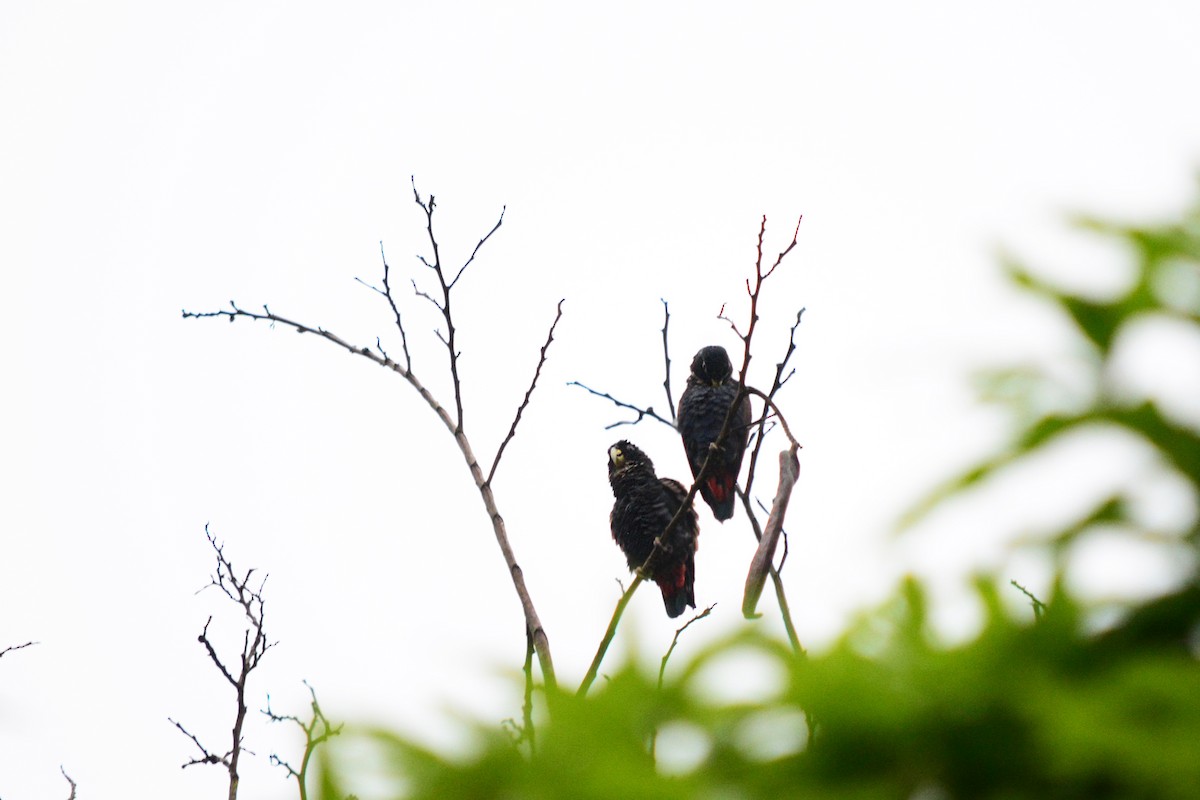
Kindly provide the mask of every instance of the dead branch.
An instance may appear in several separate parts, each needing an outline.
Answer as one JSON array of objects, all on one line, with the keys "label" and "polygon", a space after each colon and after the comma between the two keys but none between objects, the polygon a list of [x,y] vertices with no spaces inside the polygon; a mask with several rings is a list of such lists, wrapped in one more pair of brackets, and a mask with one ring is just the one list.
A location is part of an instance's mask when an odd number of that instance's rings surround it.
[{"label": "dead branch", "polygon": [[413,181],[414,198],[424,213],[433,260],[417,255],[418,260],[435,273],[442,296],[441,301],[420,290],[413,281],[414,291],[437,307],[446,322],[447,333],[434,332],[447,348],[454,391],[456,416],[452,416],[414,374],[408,352],[407,342],[388,279],[388,268],[385,260],[384,290],[374,289],[386,298],[392,308],[404,342],[405,361],[403,365],[391,359],[377,342],[378,354],[369,348],[351,345],[336,334],[319,327],[312,327],[275,314],[264,304],[262,314],[243,310],[231,301],[231,309],[199,313],[183,311],[183,318],[226,318],[232,321],[243,318],[287,326],[301,333],[313,333],[352,354],[360,356],[396,373],[413,387],[455,439],[483,502],[522,608],[527,628],[530,632],[546,686],[550,689],[556,688],[555,673],[547,636],[524,581],[523,574],[508,539],[505,522],[497,507],[489,479],[485,477],[463,428],[461,383],[458,374],[457,332],[453,322],[449,293],[482,247],[501,225],[503,218],[479,241],[471,255],[451,280],[447,281],[440,256],[440,249],[433,228],[434,197],[430,195],[428,201],[422,201]]},{"label": "dead branch", "polygon": [[455,399],[456,415],[455,434],[462,432],[463,416],[462,391],[458,368],[459,351],[456,346],[456,328],[453,321],[451,305],[451,291],[482,247],[501,226],[506,208],[502,212],[494,227],[478,242],[469,258],[458,270],[453,279],[447,281],[440,256],[440,250],[433,228],[433,215],[436,205],[434,196],[430,194],[427,202],[422,200],[416,187],[414,177],[412,181],[415,202],[425,212],[427,233],[433,253],[433,262],[418,254],[418,259],[435,273],[442,297],[440,302],[418,288],[413,280],[414,291],[431,302],[440,310],[447,327],[447,334],[439,337],[447,349]]},{"label": "dead branch", "polygon": [[168,718],[182,733],[192,740],[201,753],[201,757],[193,759],[183,764],[184,768],[196,764],[222,764],[229,774],[229,800],[236,800],[240,777],[238,770],[240,757],[243,750],[243,729],[247,711],[246,688],[250,674],[258,667],[262,657],[276,644],[268,641],[264,627],[264,613],[265,605],[262,592],[266,579],[265,574],[256,588],[252,588],[251,581],[256,571],[253,567],[239,577],[231,562],[206,525],[204,533],[215,553],[217,565],[208,585],[201,589],[215,587],[241,608],[246,620],[242,648],[231,669],[220,656],[208,635],[212,617],[207,620],[197,640],[205,649],[211,661],[236,692],[236,712],[231,734],[231,748],[222,755],[217,755],[208,749],[178,721]]},{"label": "dead branch", "polygon": [[793,442],[790,448],[780,453],[779,484],[766,525],[763,530],[761,538],[747,575],[742,607],[743,615],[748,618],[758,618],[756,608],[768,572],[773,569],[772,562],[776,545],[779,538],[791,493],[799,473],[799,465],[797,455],[798,446]]}]

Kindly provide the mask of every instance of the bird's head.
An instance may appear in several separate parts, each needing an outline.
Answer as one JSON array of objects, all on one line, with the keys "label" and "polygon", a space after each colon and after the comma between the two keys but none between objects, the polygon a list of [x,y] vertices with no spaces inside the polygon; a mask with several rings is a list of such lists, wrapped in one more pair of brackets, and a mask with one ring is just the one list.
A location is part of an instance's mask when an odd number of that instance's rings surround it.
[{"label": "bird's head", "polygon": [[732,365],[726,350],[722,346],[705,346],[696,353],[691,365],[691,373],[698,381],[713,385],[718,385],[731,377],[732,373]]},{"label": "bird's head", "polygon": [[608,470],[610,476],[638,466],[645,466],[653,469],[652,463],[645,453],[627,440],[620,440],[608,449]]}]

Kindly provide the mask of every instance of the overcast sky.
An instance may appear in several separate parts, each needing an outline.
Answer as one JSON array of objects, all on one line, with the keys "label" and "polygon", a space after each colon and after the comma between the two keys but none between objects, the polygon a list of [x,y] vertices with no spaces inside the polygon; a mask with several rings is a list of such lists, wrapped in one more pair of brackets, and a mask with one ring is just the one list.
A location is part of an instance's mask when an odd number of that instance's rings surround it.
[{"label": "overcast sky", "polygon": [[[61,763],[89,797],[213,797],[225,779],[217,768],[178,766],[195,754],[168,714],[223,751],[232,717],[231,692],[195,640],[209,614],[222,644],[240,641],[240,619],[205,586],[213,564],[206,522],[238,567],[265,571],[271,650],[250,689],[254,705],[303,714],[307,678],[335,718],[381,720],[440,742],[454,741],[446,708],[494,721],[520,712],[510,674],[524,657],[521,613],[477,494],[449,436],[403,380],[314,338],[254,324],[182,320],[179,310],[212,311],[232,300],[331,329],[352,343],[399,349],[388,306],[353,278],[379,282],[381,241],[396,274],[416,372],[445,403],[451,397],[432,307],[409,292],[408,278],[430,285],[414,254],[430,252],[409,182],[439,198],[435,221],[444,259],[459,265],[507,207],[503,223],[455,290],[468,433],[485,464],[509,427],[560,297],[567,301],[539,388],[497,473],[495,491],[565,684],[581,678],[628,573],[608,531],[607,446],[627,436],[649,451],[664,476],[687,477],[682,447],[664,425],[605,430],[622,412],[566,384],[573,379],[662,410],[661,297],[670,301],[675,392],[699,346],[737,344],[718,310],[745,322],[744,290],[763,213],[769,253],[781,250],[802,213],[799,245],[767,286],[751,383],[767,383],[797,310],[806,308],[783,407],[803,445],[785,580],[802,640],[819,647],[910,569],[936,577],[948,636],[974,613],[961,581],[971,568],[991,565],[1036,588],[1048,577],[1036,560],[1006,558],[1003,543],[1042,519],[1055,497],[1081,503],[1146,468],[1117,441],[1086,470],[993,498],[987,514],[944,518],[908,542],[888,536],[905,503],[1001,439],[1001,417],[973,405],[967,374],[981,364],[1063,356],[1062,330],[1041,308],[1006,289],[995,258],[1001,244],[1073,286],[1100,293],[1124,279],[1119,257],[1066,229],[1069,211],[1141,219],[1169,214],[1190,198],[1200,150],[1198,7],[1189,2],[648,4],[248,3],[39,3],[6,7],[0,34],[0,259],[4,272],[3,554],[0,558],[0,646],[39,642],[0,659],[0,796],[12,800],[67,796]],[[739,628],[740,591],[754,542],[742,515],[721,526],[702,508],[696,600],[718,606],[691,643]],[[295,796],[267,754],[297,755],[295,738],[251,718],[243,790],[247,797]],[[612,659],[634,641],[655,659],[675,631],[652,588],[637,595]],[[1169,580],[1169,565],[1130,555],[1122,571],[1142,586]],[[759,625],[780,629],[769,591]]]}]

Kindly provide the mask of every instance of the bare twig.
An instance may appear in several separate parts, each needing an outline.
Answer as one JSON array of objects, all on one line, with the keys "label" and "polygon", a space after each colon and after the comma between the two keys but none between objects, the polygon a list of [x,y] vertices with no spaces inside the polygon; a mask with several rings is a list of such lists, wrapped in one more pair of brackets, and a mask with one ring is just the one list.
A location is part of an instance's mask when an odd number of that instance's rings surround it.
[{"label": "bare twig", "polygon": [[[382,240],[380,246],[381,259],[383,264],[383,290],[356,277],[356,281],[376,292],[386,299],[394,315],[395,323],[401,337],[403,351],[405,355],[405,366],[407,370],[411,370],[411,356],[409,352],[406,332],[404,328],[401,316],[389,283],[390,268],[385,255]],[[379,349],[386,359],[386,355],[380,345]]]},{"label": "bare twig", "polygon": [[521,404],[518,408],[512,424],[505,438],[500,445],[494,458],[485,482],[490,486],[505,449],[514,436],[523,413],[529,402],[546,359],[548,350],[553,340],[555,329],[562,316],[562,305],[564,300],[560,299],[557,306],[556,316],[550,327],[545,344],[541,348],[538,362],[530,385]]},{"label": "bare twig", "polygon": [[426,216],[426,229],[433,253],[433,263],[422,256],[418,256],[422,263],[435,272],[441,291],[442,298],[440,302],[423,292],[414,288],[420,296],[426,297],[438,307],[446,323],[448,333],[443,337],[439,332],[439,337],[447,348],[455,398],[456,414],[455,433],[461,432],[463,421],[463,408],[461,384],[458,369],[459,352],[456,346],[456,329],[452,319],[451,291],[482,247],[501,226],[506,208],[502,210],[501,215],[494,226],[476,245],[471,255],[451,280],[447,280],[440,257],[440,249],[433,230],[433,214],[436,206],[434,196],[430,194],[427,202],[422,200],[416,187],[414,177],[412,181],[415,202],[420,206]]},{"label": "bare twig", "polygon": [[9,652],[18,650],[38,644],[40,643],[32,640],[23,644],[14,646],[10,646],[0,651],[0,657],[2,657]]},{"label": "bare twig", "polygon": [[657,688],[661,691],[664,680],[665,671],[669,658],[673,653],[683,632],[694,623],[710,615],[716,604],[714,603],[695,615],[690,619],[681,627],[676,630],[671,643],[668,649],[664,654],[660,662],[660,666],[657,683]]},{"label": "bare twig", "polygon": [[[795,373],[794,368],[783,375],[795,350],[795,334],[800,324],[805,309],[801,308],[797,313],[795,323],[790,327],[788,347],[783,357],[776,365],[775,375],[770,388],[767,393],[767,398],[772,401],[783,386]],[[746,474],[745,490],[748,495],[752,490],[758,458],[765,436],[768,431],[765,427],[768,417],[765,412],[759,423]]]},{"label": "bare twig", "polygon": [[673,397],[670,384],[671,362],[669,356],[668,331],[669,321],[670,317],[668,304],[666,300],[660,298],[664,309],[664,322],[662,330],[664,361],[664,388],[666,393],[668,404],[668,408],[671,414],[672,423],[676,423],[676,406]]},{"label": "bare twig", "polygon": [[[657,682],[657,689],[661,692],[664,680],[665,672],[668,661],[675,649],[683,632],[694,623],[709,616],[715,607],[715,602],[697,614],[693,615],[685,624],[676,630],[669,647],[661,659]],[[656,756],[657,728],[652,733],[650,739],[650,756],[653,761]]]},{"label": "bare twig", "polygon": [[624,425],[635,425],[647,417],[654,419],[674,429],[676,427],[674,423],[658,414],[651,406],[644,408],[618,400],[610,394],[601,392],[591,388],[577,381],[571,381],[566,385],[579,387],[592,394],[609,400],[619,407],[635,411],[638,415],[636,419],[619,421],[605,426],[606,431]]},{"label": "bare twig", "polygon": [[76,798],[77,783],[67,774],[63,765],[60,765],[60,770],[64,778],[66,779],[70,786],[70,792],[67,800],[75,800]]},{"label": "bare twig", "polygon": [[172,718],[168,717],[168,721],[170,722],[186,736],[191,739],[203,755],[199,758],[195,758],[183,764],[182,768],[198,764],[221,764],[228,766],[230,753],[219,756],[209,752],[201,743],[196,736],[191,733],[180,723]]},{"label": "bare twig", "polygon": [[284,768],[290,777],[294,777],[298,782],[300,800],[307,800],[307,771],[313,754],[318,746],[333,737],[341,733],[344,725],[333,727],[319,706],[313,687],[304,681],[310,692],[312,717],[308,724],[293,715],[280,715],[273,712],[270,707],[270,699],[268,694],[267,707],[261,711],[273,722],[291,721],[299,726],[305,735],[305,747],[299,771],[274,753],[270,757],[271,763]]},{"label": "bare twig", "polygon": [[[231,310],[198,313],[183,311],[183,318],[226,318],[232,321],[243,318],[287,326],[301,333],[313,333],[350,353],[367,359],[398,374],[414,388],[455,439],[482,499],[497,541],[519,598],[547,688],[552,689],[557,685],[547,634],[541,623],[508,539],[505,522],[497,507],[490,483],[485,477],[463,428],[461,384],[458,375],[458,353],[456,349],[456,330],[452,323],[450,303],[450,289],[474,259],[482,246],[500,226],[503,218],[482,238],[469,258],[452,280],[447,281],[441,265],[440,251],[433,229],[432,219],[436,203],[431,194],[427,202],[421,200],[413,181],[414,198],[426,215],[426,227],[433,252],[433,262],[418,254],[418,260],[437,274],[443,297],[441,302],[416,288],[414,280],[414,289],[438,308],[446,321],[447,333],[435,332],[448,349],[455,397],[456,416],[452,416],[415,375],[412,369],[405,338],[405,364],[390,359],[381,347],[378,354],[367,347],[353,346],[329,330],[303,324],[273,313],[264,304],[262,313],[250,312],[230,303]],[[385,262],[385,291],[381,293],[392,303]]]},{"label": "bare twig", "polygon": [[235,690],[237,708],[231,735],[231,748],[223,755],[219,756],[205,748],[198,738],[173,719],[168,718],[180,731],[190,738],[203,755],[182,765],[186,767],[195,764],[222,764],[229,773],[229,800],[236,800],[240,777],[238,770],[240,756],[243,750],[243,728],[247,711],[245,696],[248,678],[266,653],[275,644],[268,641],[264,628],[264,602],[262,592],[266,579],[265,575],[256,589],[251,587],[251,580],[256,570],[252,568],[239,578],[229,558],[206,525],[205,534],[216,555],[217,567],[206,588],[214,586],[241,607],[246,620],[242,649],[232,669],[222,660],[208,636],[208,629],[213,617],[208,618],[198,640],[204,647],[211,661]]}]

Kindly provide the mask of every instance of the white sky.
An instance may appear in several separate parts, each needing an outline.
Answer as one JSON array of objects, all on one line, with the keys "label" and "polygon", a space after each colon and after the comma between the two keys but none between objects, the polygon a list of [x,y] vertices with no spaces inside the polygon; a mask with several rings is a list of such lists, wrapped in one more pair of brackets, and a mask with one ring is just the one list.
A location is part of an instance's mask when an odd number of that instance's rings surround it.
[{"label": "white sky", "polygon": [[[1104,444],[1121,464],[998,495],[968,530],[952,513],[906,545],[887,536],[905,502],[999,439],[999,417],[971,405],[969,367],[1058,349],[1055,324],[1005,288],[994,257],[1001,242],[1081,287],[1119,284],[1118,258],[1065,231],[1063,213],[1080,210],[1137,218],[1172,212],[1189,197],[1200,148],[1198,5],[1183,2],[1109,3],[606,4],[593,12],[558,4],[215,3],[184,11],[174,3],[46,3],[6,6],[0,26],[0,260],[4,270],[3,555],[0,559],[0,646],[41,642],[0,659],[0,795],[7,800],[67,796],[59,763],[80,783],[80,796],[212,797],[225,779],[215,767],[178,769],[194,753],[165,717],[179,718],[214,749],[224,749],[232,713],[230,693],[194,638],[211,612],[214,630],[240,641],[239,619],[203,587],[213,564],[202,530],[208,522],[238,566],[267,570],[268,632],[279,641],[250,688],[257,709],[269,690],[277,709],[303,713],[307,678],[335,718],[373,718],[447,742],[446,707],[495,721],[520,711],[506,677],[524,655],[520,611],[476,493],[449,437],[405,383],[316,339],[257,325],[180,320],[180,309],[214,310],[232,299],[332,329],[354,343],[395,342],[386,305],[352,278],[378,282],[380,240],[399,276],[413,275],[427,243],[408,180],[439,197],[438,235],[447,261],[460,263],[508,204],[504,224],[463,280],[456,295],[469,434],[487,464],[527,385],[558,298],[566,309],[537,395],[498,472],[496,495],[566,684],[584,672],[627,573],[609,535],[605,448],[621,436],[638,440],[666,475],[686,476],[682,447],[661,425],[604,431],[618,410],[564,384],[573,379],[661,409],[660,296],[671,301],[675,391],[696,348],[733,339],[715,315],[724,301],[739,316],[760,215],[767,213],[772,255],[804,214],[798,249],[768,286],[753,382],[767,381],[797,308],[807,307],[785,408],[806,449],[790,519],[789,599],[805,643],[829,642],[853,610],[881,599],[906,568],[940,576],[941,617],[951,629],[972,615],[960,579],[971,566],[1005,563],[1001,543],[1046,517],[1042,504],[1141,476],[1147,465],[1121,441]],[[735,628],[752,538],[742,517],[719,526],[702,509],[697,602],[719,604],[691,644]],[[251,718],[245,797],[295,796],[267,754],[297,755],[295,738]],[[401,291],[417,373],[449,401],[432,308]],[[674,630],[653,590],[638,594],[614,658],[633,637],[656,659]],[[1040,587],[1045,566],[1014,561],[1012,576]],[[1168,565],[1134,562],[1152,584]],[[778,627],[769,590],[762,625]]]}]

